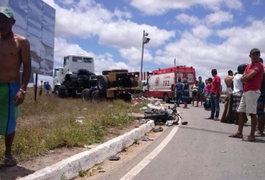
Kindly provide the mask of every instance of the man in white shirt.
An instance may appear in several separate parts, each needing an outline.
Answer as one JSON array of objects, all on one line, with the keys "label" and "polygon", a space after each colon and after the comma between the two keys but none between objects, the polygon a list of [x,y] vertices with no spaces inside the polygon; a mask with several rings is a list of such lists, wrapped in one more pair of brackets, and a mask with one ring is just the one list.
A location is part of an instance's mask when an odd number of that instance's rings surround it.
[{"label": "man in white shirt", "polygon": [[241,64],[243,65],[239,65],[237,69],[237,74],[234,76],[233,81],[233,99],[232,112],[236,112],[240,102],[243,92],[243,84],[241,80],[241,78],[247,65],[248,64]]}]

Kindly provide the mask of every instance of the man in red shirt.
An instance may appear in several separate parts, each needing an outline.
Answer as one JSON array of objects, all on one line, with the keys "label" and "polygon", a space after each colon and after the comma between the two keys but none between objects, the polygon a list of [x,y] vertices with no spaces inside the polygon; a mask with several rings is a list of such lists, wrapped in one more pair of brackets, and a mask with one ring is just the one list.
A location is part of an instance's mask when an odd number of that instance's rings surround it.
[{"label": "man in red shirt", "polygon": [[[238,129],[237,133],[231,135],[228,137],[241,138],[245,141],[255,141],[255,131],[257,122],[257,118],[256,114],[257,110],[257,101],[260,95],[260,93],[261,81],[264,70],[263,65],[259,60],[260,56],[260,50],[256,48],[253,48],[250,52],[251,63],[247,65],[247,66],[242,77],[241,76],[241,81],[246,84],[244,84],[243,95],[240,102],[239,106],[237,110],[239,116]],[[251,130],[250,135],[246,138],[243,138],[243,127],[244,123],[244,118],[247,112],[251,117]]]},{"label": "man in red shirt", "polygon": [[221,83],[221,79],[220,78],[217,74],[217,70],[213,68],[211,72],[213,77],[214,77],[211,85],[211,89],[210,93],[211,93],[210,99],[211,107],[211,116],[204,119],[215,119],[213,120],[218,121],[219,113],[220,109],[219,105],[220,99]]}]

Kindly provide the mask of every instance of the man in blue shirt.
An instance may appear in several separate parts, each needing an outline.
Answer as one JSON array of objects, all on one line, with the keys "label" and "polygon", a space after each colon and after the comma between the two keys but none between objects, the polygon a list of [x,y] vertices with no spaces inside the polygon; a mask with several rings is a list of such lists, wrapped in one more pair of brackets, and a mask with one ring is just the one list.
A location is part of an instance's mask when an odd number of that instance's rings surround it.
[{"label": "man in blue shirt", "polygon": [[175,89],[176,93],[176,103],[179,108],[180,101],[182,96],[183,88],[183,84],[181,83],[181,79],[178,79],[178,83],[177,81]]},{"label": "man in blue shirt", "polygon": [[201,103],[201,107],[203,104],[204,96],[203,92],[205,85],[203,81],[202,83],[202,78],[200,75],[199,77],[198,80],[199,78],[198,85],[198,90],[196,96],[197,102],[197,106],[196,106],[197,108],[200,100]]},{"label": "man in blue shirt", "polygon": [[44,86],[45,86],[46,94],[46,96],[50,96],[50,93],[51,87],[48,81],[47,81]]}]

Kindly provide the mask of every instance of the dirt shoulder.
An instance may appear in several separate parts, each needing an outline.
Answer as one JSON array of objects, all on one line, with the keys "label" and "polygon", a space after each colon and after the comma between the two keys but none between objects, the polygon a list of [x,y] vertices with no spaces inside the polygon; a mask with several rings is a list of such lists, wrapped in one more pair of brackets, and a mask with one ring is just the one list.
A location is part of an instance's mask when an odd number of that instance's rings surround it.
[{"label": "dirt shoulder", "polygon": [[[48,151],[47,153],[38,157],[35,157],[26,161],[19,161],[17,166],[11,167],[6,167],[1,161],[0,165],[0,180],[15,180],[33,173],[39,170],[49,166],[69,157],[84,151],[86,151],[100,144],[93,144],[93,145],[80,148],[81,147],[67,148],[61,148],[53,150]],[[119,136],[128,132],[146,122],[143,121],[145,120],[141,120],[142,117],[138,117],[128,126],[127,127],[122,129],[118,128],[112,128],[108,129],[107,136],[105,136],[104,142]],[[141,145],[148,144],[148,143],[143,142],[145,143],[140,143],[140,147],[137,145],[133,145],[130,149],[129,147],[127,152],[121,152],[127,156],[125,157],[131,158],[130,154],[134,154],[136,153],[130,151],[134,151],[140,152],[142,147],[143,148],[145,147]],[[112,168],[110,167],[112,166],[107,164],[105,169]]]},{"label": "dirt shoulder", "polygon": [[[24,161],[18,162],[18,165],[13,167],[7,167],[3,164],[4,163],[0,164],[0,180],[13,180],[21,178],[33,173],[39,170],[49,166],[69,157],[84,151],[86,151],[100,144],[94,144],[92,145],[87,147],[81,148],[77,147],[73,148],[61,148],[49,151],[45,155],[33,158],[27,161]],[[104,143],[105,142],[118,136],[126,133],[130,131],[136,127],[140,125],[138,120],[134,120],[132,124],[125,128],[121,129],[117,129],[113,128],[108,131],[108,136],[104,139]]]}]

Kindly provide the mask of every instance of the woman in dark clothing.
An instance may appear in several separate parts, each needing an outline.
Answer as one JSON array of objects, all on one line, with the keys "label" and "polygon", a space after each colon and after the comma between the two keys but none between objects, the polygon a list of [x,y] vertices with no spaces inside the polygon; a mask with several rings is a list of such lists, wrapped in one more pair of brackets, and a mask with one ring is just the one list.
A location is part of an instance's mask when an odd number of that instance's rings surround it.
[{"label": "woman in dark clothing", "polygon": [[185,77],[183,80],[183,90],[182,99],[184,103],[184,107],[182,108],[187,108],[187,104],[189,99],[189,83],[188,85],[187,80]]},{"label": "woman in dark clothing", "polygon": [[196,81],[195,84],[193,84],[191,88],[192,94],[192,106],[194,106],[194,102],[196,98],[198,90],[198,81]]}]

